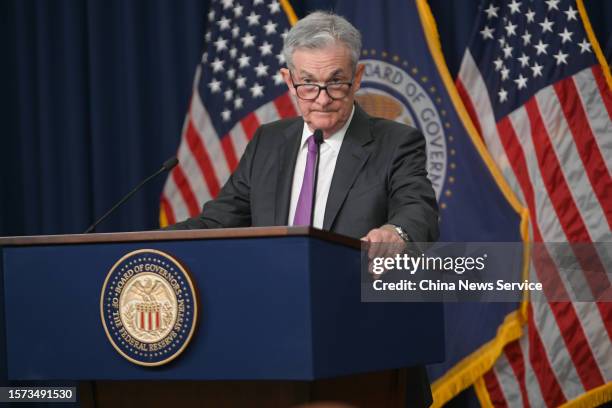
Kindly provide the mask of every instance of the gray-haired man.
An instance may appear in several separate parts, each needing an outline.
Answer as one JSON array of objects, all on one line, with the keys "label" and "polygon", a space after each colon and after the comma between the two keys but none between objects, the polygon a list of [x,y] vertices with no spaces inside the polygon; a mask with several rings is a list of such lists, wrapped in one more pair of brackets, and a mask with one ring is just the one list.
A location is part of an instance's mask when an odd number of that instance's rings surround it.
[{"label": "gray-haired man", "polygon": [[[200,215],[175,225],[172,229],[244,227],[250,226],[301,225],[306,220],[319,228],[372,242],[399,243],[409,240],[417,242],[434,241],[438,236],[438,218],[435,194],[427,177],[424,137],[417,130],[395,122],[369,116],[354,102],[355,94],[359,89],[364,69],[358,62],[361,50],[361,35],[348,21],[332,13],[314,12],[294,25],[286,37],[283,52],[288,65],[281,73],[291,93],[297,100],[301,117],[261,125],[247,147],[238,167],[215,199],[205,204]],[[423,369],[419,367],[411,371],[411,406],[427,406],[431,400],[428,381]],[[312,197],[314,140],[312,136],[316,128],[322,131],[316,194]]]},{"label": "gray-haired man", "polygon": [[288,66],[280,71],[290,91],[296,99],[302,116],[262,125],[249,143],[237,169],[225,185],[217,198],[206,203],[200,215],[175,225],[174,228],[213,228],[282,225],[294,225],[308,160],[308,140],[316,128],[322,130],[324,139],[321,145],[313,221],[315,227],[374,242],[400,242],[407,239],[424,243],[438,238],[437,206],[434,192],[426,176],[425,140],[419,131],[398,123],[368,116],[353,100],[359,88],[364,68],[358,61],[361,49],[361,37],[358,31],[342,17],[330,13],[314,12],[295,24],[285,38],[284,53]]}]

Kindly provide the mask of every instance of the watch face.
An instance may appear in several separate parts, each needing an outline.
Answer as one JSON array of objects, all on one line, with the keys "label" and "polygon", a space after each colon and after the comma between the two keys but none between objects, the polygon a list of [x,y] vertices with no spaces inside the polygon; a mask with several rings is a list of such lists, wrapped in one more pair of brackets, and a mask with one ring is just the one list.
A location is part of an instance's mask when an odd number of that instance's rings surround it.
[{"label": "watch face", "polygon": [[397,226],[396,225],[396,230],[400,236],[405,242],[409,242],[410,240],[409,236],[406,233],[401,227]]}]

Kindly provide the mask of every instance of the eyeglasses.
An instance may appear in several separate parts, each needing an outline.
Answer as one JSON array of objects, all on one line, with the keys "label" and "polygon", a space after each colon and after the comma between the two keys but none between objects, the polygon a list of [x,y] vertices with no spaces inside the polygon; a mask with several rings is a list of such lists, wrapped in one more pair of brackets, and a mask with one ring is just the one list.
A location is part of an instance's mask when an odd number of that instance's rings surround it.
[{"label": "eyeglasses", "polygon": [[333,100],[343,99],[347,96],[353,83],[351,82],[335,82],[329,83],[323,86],[313,83],[304,83],[296,84],[293,79],[291,71],[290,74],[291,81],[298,97],[303,100],[312,101],[317,99],[322,89],[325,90],[330,98]]}]

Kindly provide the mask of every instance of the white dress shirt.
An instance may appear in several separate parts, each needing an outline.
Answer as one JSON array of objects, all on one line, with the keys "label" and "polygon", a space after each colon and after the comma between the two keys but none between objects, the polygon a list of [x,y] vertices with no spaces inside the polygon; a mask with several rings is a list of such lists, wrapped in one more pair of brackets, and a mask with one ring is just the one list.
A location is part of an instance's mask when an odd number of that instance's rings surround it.
[{"label": "white dress shirt", "polygon": [[[324,139],[320,149],[319,166],[315,202],[315,208],[313,220],[313,226],[322,230],[326,204],[339,152],[345,135],[354,113],[354,105],[348,120],[342,128],[329,137]],[[295,166],[292,187],[288,225],[293,225],[294,218],[303,180],[307,157],[307,139],[315,132],[304,123],[300,147]]]}]

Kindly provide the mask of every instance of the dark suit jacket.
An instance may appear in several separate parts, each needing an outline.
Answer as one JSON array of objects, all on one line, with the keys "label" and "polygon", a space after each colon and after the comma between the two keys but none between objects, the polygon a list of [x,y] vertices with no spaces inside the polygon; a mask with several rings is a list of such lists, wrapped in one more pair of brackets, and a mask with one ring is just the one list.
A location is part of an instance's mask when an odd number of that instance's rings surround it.
[{"label": "dark suit jacket", "polygon": [[[356,104],[356,109],[340,149],[325,210],[323,229],[356,238],[364,236],[372,229],[387,224],[400,225],[415,242],[425,242],[436,240],[438,236],[438,219],[436,199],[430,182],[426,177],[426,163],[425,140],[420,131],[392,121],[370,117]],[[187,229],[287,225],[294,169],[304,123],[301,117],[272,122],[260,127],[247,147],[238,167],[216,198],[205,204],[200,215],[175,225],[171,229]]]}]

